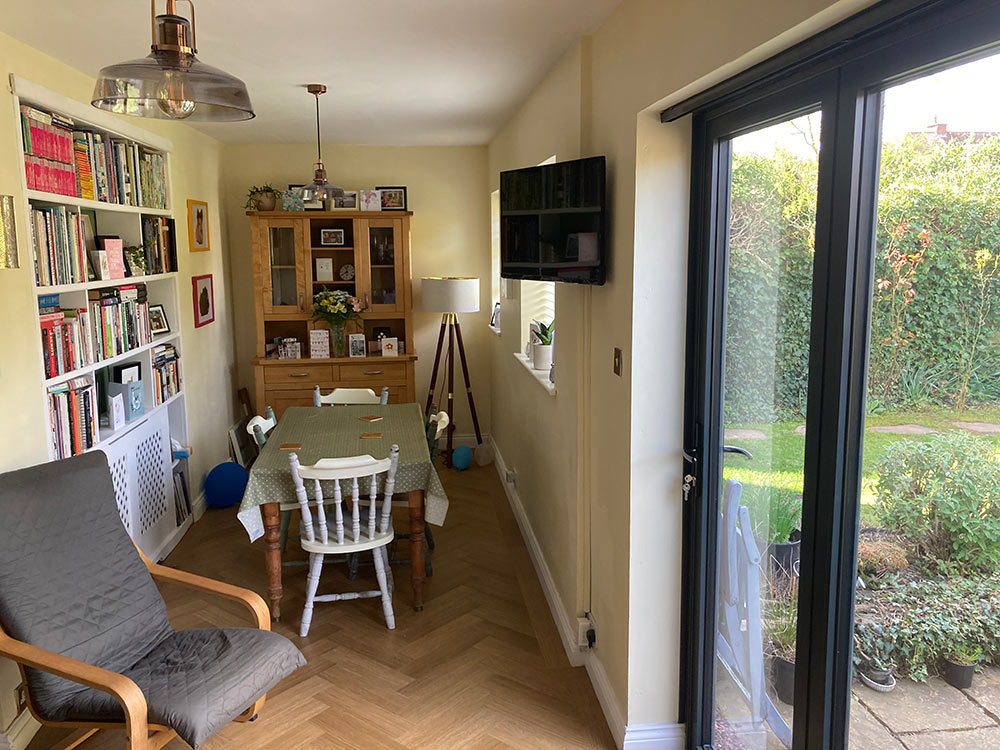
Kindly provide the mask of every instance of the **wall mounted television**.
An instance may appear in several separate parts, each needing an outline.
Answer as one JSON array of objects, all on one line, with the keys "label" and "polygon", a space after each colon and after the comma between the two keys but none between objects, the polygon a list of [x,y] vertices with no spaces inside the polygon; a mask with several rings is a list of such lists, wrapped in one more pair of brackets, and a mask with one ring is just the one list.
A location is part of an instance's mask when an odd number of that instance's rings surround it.
[{"label": "wall mounted television", "polygon": [[500,220],[501,276],[505,278],[567,282],[600,285],[606,281],[606,264],[605,157],[600,156],[502,172],[500,176]]}]

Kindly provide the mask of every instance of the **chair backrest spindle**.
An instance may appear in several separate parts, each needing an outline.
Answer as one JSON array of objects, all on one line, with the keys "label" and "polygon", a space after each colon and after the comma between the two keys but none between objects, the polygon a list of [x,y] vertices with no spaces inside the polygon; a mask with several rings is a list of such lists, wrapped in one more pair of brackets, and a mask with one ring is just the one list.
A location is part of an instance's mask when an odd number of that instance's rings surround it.
[{"label": "chair backrest spindle", "polygon": [[[336,506],[335,511],[335,516],[337,543],[342,544],[344,541],[344,524],[342,506],[342,493],[339,481],[334,481],[333,485],[334,489],[334,497]],[[317,483],[320,481],[317,478]]]},{"label": "chair backrest spindle", "polygon": [[354,477],[352,487],[352,528],[353,538],[355,542],[359,541],[361,536],[360,525],[359,485],[357,477]]},{"label": "chair backrest spindle", "polygon": [[395,476],[398,465],[399,451],[398,445],[393,445],[390,451],[389,461],[390,463],[385,483],[382,513],[380,521],[379,532],[384,533],[391,528],[391,507],[392,497],[394,490]]},{"label": "chair backrest spindle", "polygon": [[300,472],[301,467],[296,452],[289,453],[289,460],[296,492],[296,497],[299,503],[301,516],[301,524],[302,528],[301,533],[308,541],[315,541],[312,517],[305,489]]}]

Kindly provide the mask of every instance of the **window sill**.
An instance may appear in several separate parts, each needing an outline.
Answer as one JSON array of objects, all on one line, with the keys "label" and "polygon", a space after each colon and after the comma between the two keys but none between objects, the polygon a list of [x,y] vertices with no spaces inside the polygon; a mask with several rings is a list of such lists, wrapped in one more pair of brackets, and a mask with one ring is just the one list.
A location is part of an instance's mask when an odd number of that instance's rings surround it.
[{"label": "window sill", "polygon": [[548,378],[548,372],[533,369],[530,358],[520,352],[514,352],[513,355],[516,360],[522,364],[525,368],[533,377],[539,385],[543,387],[550,396],[554,397],[556,394],[556,385],[550,382]]},{"label": "window sill", "polygon": [[501,330],[500,328],[489,325],[488,327],[491,332],[498,337],[501,336]]}]

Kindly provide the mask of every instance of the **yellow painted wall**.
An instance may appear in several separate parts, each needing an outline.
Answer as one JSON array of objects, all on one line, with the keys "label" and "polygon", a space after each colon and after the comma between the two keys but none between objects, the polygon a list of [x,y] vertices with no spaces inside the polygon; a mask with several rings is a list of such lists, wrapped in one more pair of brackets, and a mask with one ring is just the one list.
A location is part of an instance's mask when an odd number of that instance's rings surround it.
[{"label": "yellow painted wall", "polygon": [[[490,429],[490,386],[487,329],[492,304],[490,298],[490,236],[485,147],[390,147],[325,145],[323,153],[330,180],[348,189],[373,188],[378,185],[406,185],[408,190],[408,208],[414,212],[411,222],[411,246],[415,328],[417,400],[422,403],[426,397],[441,318],[440,314],[421,311],[421,276],[451,275],[480,277],[481,302],[479,314],[464,314],[460,317],[481,428],[486,435]],[[226,216],[230,240],[238,381],[253,392],[252,359],[255,355],[254,305],[249,225],[244,206],[248,187],[269,182],[279,189],[310,179],[316,156],[315,144],[289,145],[258,144],[254,145],[226,145],[223,150]],[[474,434],[463,387],[456,387],[456,434]],[[461,383],[461,370],[456,356],[456,383]],[[440,388],[444,369],[437,380]]]},{"label": "yellow painted wall", "polygon": [[[505,414],[515,426],[521,398],[534,408],[534,395],[502,338],[493,351],[494,433],[501,454],[519,463],[519,491],[571,619],[579,614],[586,584],[572,587],[591,571],[590,607],[598,626],[596,657],[607,676],[619,710],[629,725],[676,721],[679,691],[681,461],[686,255],[690,137],[689,121],[662,127],[657,120],[658,109],[763,59],[870,4],[870,0],[824,0],[740,2],[736,0],[663,2],[659,0],[625,0],[594,33],[566,53],[490,143],[490,184],[496,187],[498,170],[535,164],[555,151],[560,159],[602,154],[607,157],[611,233],[608,283],[588,291],[558,285],[557,381],[559,393],[545,413],[544,431],[506,431]],[[528,484],[526,464],[554,470],[565,460],[566,443],[542,438],[559,434],[565,442],[578,429],[585,434],[578,451],[580,485],[553,494],[541,480]],[[561,409],[566,371],[576,372],[582,410]],[[573,555],[572,535],[586,529],[586,507],[578,501],[588,497],[592,532],[589,566],[582,539]],[[613,347],[624,350],[624,373],[620,379],[611,372]],[[518,441],[531,441],[532,453],[519,452]]]}]

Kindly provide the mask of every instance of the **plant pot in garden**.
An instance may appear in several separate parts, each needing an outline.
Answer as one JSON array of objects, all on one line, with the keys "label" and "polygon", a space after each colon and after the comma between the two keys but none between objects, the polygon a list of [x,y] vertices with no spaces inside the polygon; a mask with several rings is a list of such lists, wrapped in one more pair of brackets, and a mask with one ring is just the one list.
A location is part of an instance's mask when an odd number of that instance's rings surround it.
[{"label": "plant pot in garden", "polygon": [[800,556],[800,548],[801,544],[799,540],[782,543],[770,543],[767,548],[767,555],[770,561],[772,579],[778,579],[782,577],[792,577],[796,571]]},{"label": "plant pot in garden", "polygon": [[871,670],[879,674],[880,679],[877,680],[864,671],[859,673],[860,680],[868,687],[876,691],[885,693],[890,692],[895,688],[896,684],[895,678],[889,670]]},{"label": "plant pot in garden", "polygon": [[943,672],[943,676],[946,682],[952,686],[959,689],[967,689],[971,687],[975,670],[975,664],[966,664],[953,661],[949,658],[945,662],[945,666]]},{"label": "plant pot in garden", "polygon": [[534,343],[532,346],[532,357],[533,369],[547,372],[552,366],[553,355],[552,350],[554,345],[545,345]]},{"label": "plant pot in garden", "polygon": [[774,656],[771,663],[772,675],[778,700],[791,706],[794,702],[795,662],[779,656]]}]

